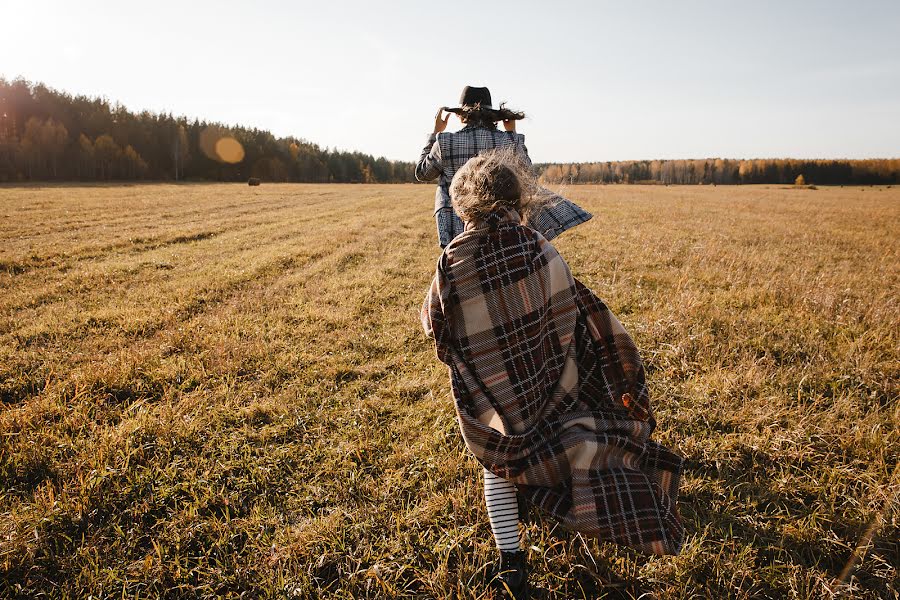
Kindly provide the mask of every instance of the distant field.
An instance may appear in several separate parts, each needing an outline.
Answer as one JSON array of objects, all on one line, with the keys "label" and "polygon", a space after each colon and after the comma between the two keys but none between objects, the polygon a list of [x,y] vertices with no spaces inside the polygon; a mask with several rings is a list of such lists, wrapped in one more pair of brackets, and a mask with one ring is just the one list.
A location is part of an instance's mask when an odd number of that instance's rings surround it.
[{"label": "distant field", "polygon": [[[495,554],[484,506],[479,469],[459,438],[445,371],[418,324],[418,309],[439,255],[431,212],[432,186],[265,185],[218,185],[0,187],[0,597],[183,597],[486,598],[486,571]],[[559,531],[534,513],[527,531],[536,598],[830,598],[829,590],[872,520],[879,527],[844,593],[852,598],[896,598],[900,579],[900,505],[876,519],[900,484],[896,468],[900,454],[900,188],[573,186],[564,192],[597,216],[555,242],[576,276],[596,291],[632,332],[645,357],[659,424],[657,438],[687,458],[681,506],[689,537],[678,557],[651,558]]]}]

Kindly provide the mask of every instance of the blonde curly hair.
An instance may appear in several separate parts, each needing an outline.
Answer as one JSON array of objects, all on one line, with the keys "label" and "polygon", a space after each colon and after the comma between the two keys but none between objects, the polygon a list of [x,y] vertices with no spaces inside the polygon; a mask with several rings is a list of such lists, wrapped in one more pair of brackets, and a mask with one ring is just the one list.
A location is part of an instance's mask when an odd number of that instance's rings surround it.
[{"label": "blonde curly hair", "polygon": [[481,221],[490,213],[500,208],[514,209],[520,214],[525,224],[536,218],[539,211],[557,196],[540,186],[530,166],[513,145],[482,152],[469,160],[455,173],[450,188],[450,195],[454,208],[463,221]]}]

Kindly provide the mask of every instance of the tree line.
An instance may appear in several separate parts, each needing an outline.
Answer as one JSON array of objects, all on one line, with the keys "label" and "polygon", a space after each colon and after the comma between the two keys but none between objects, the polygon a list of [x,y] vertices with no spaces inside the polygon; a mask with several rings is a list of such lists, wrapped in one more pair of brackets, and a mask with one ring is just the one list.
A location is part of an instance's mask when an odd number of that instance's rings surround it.
[{"label": "tree line", "polygon": [[104,99],[72,95],[20,79],[10,81],[0,78],[0,182],[33,181],[186,180],[245,181],[251,177],[274,182],[331,182],[390,183],[414,181],[414,163],[389,160],[358,152],[331,150],[296,137],[277,138],[265,130],[226,125],[146,111],[136,113]]},{"label": "tree line", "polygon": [[[148,111],[136,113],[102,98],[72,95],[20,79],[8,81],[0,77],[0,182],[32,181],[187,180],[244,181],[251,177],[274,182],[345,182],[378,183],[414,182],[414,163],[389,160],[358,152],[331,150],[297,137],[277,138],[265,130],[214,123]],[[709,184],[794,183],[801,180],[808,184],[900,184],[900,159],[828,160],[776,159],[719,159],[649,160],[577,163],[552,163],[536,165],[545,183],[620,183]]]},{"label": "tree line", "polygon": [[834,160],[774,159],[756,159],[748,160],[715,158],[711,159],[655,160],[551,164],[538,165],[542,180],[547,183],[640,183],[683,184],[793,184],[801,180],[806,184],[837,185],[879,185],[900,183],[900,159],[868,159],[860,160],[838,159]]}]

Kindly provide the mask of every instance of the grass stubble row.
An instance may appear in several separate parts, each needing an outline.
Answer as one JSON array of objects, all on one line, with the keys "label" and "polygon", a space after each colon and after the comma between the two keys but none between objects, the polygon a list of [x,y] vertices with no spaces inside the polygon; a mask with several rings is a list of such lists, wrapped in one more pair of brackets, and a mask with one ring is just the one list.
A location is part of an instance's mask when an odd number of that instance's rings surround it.
[{"label": "grass stubble row", "polygon": [[[454,417],[446,373],[418,324],[418,309],[438,257],[428,186],[230,185],[178,185],[0,187],[0,595],[16,597],[428,597],[485,598],[487,569],[495,556],[482,496],[479,467],[463,446]],[[659,426],[656,436],[687,458],[680,505],[689,536],[681,556],[650,558],[560,530],[532,513],[526,539],[537,598],[823,598],[896,598],[900,560],[898,517],[898,333],[900,329],[900,190],[889,188],[574,186],[564,191],[596,216],[556,242],[575,274],[603,298],[635,337],[646,361]],[[871,533],[845,586],[833,586],[868,529]]]}]

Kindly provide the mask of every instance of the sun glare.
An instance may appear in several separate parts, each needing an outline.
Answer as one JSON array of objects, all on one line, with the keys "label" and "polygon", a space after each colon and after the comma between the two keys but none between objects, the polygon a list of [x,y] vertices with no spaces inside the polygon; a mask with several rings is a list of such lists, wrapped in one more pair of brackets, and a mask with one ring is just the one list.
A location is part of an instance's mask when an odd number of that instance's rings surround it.
[{"label": "sun glare", "polygon": [[199,146],[202,151],[208,158],[221,162],[232,164],[238,163],[242,161],[245,155],[243,147],[239,141],[233,137],[225,130],[219,127],[212,126],[206,128],[200,133],[199,140]]},{"label": "sun glare", "polygon": [[215,143],[215,153],[219,160],[231,164],[237,163],[243,160],[245,153],[241,144],[234,137],[222,137]]}]

